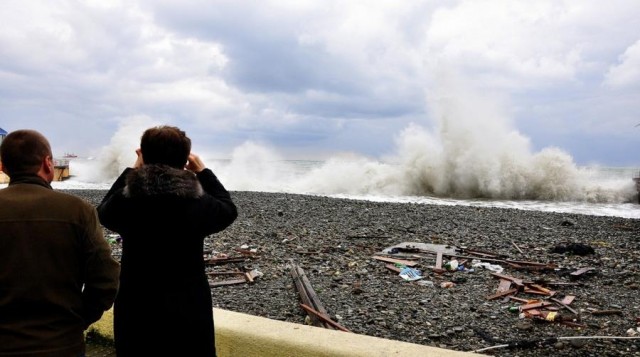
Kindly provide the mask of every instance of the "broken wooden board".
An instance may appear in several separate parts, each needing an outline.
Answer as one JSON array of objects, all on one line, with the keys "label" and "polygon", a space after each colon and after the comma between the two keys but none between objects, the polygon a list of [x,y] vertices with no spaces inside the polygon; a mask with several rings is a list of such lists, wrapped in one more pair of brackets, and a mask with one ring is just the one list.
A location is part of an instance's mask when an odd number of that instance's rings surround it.
[{"label": "broken wooden board", "polygon": [[414,261],[400,259],[396,259],[387,257],[378,256],[374,256],[371,258],[378,260],[383,261],[388,263],[399,264],[411,267],[418,265],[418,262]]}]

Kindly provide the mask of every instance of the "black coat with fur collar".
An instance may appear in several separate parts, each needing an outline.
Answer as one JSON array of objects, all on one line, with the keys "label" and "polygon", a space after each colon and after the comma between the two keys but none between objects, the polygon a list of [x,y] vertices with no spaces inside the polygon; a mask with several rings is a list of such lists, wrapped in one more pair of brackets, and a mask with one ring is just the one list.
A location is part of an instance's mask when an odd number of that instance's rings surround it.
[{"label": "black coat with fur collar", "polygon": [[107,228],[121,235],[123,247],[121,262],[120,288],[114,307],[114,326],[118,356],[137,355],[172,355],[213,356],[214,339],[211,294],[206,275],[203,258],[203,244],[204,238],[229,226],[237,218],[237,210],[229,194],[210,169],[206,169],[197,174],[160,165],[145,165],[138,169],[126,169],[115,182],[98,208],[100,221]]}]

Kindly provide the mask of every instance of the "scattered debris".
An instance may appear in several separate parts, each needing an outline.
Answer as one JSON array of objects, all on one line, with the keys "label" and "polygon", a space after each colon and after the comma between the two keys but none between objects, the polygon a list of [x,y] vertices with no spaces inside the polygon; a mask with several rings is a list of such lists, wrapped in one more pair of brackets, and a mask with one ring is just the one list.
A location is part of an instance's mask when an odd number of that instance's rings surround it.
[{"label": "scattered debris", "polygon": [[[520,318],[559,324],[574,328],[583,329],[593,325],[581,323],[580,311],[569,306],[577,299],[575,295],[566,295],[558,291],[557,287],[579,286],[584,284],[573,282],[557,281],[541,278],[532,279],[504,274],[505,268],[516,270],[564,272],[566,268],[559,269],[556,264],[514,260],[501,254],[464,247],[458,247],[450,245],[406,242],[387,248],[373,256],[373,259],[388,263],[384,267],[398,274],[404,279],[422,286],[435,286],[433,281],[424,279],[425,277],[417,267],[430,268],[434,277],[447,277],[438,284],[443,289],[450,288],[467,280],[459,272],[473,272],[473,268],[483,268],[491,271],[492,275],[500,280],[495,293],[485,296],[487,300],[503,299],[502,302],[512,302],[509,311],[517,312]],[[550,251],[554,253],[581,255],[595,254],[594,248],[578,242],[554,247]],[[622,315],[622,310],[612,305],[616,309],[606,310],[591,309],[590,314],[595,316]],[[592,267],[581,267],[568,274],[569,279],[576,279],[596,270]],[[515,242],[511,242],[521,255],[527,255]]]},{"label": "scattered debris", "polygon": [[[434,271],[440,273],[445,271],[441,268],[442,261],[442,257],[448,257],[452,259],[463,260],[477,260],[486,262],[503,264],[515,269],[524,270],[552,270],[558,267],[553,264],[541,263],[506,259],[505,255],[475,249],[448,245],[420,243],[414,242],[406,242],[384,249],[381,254],[373,257],[375,259],[382,260],[381,258],[392,256],[401,258],[422,259],[432,259],[432,255],[436,255],[436,260],[435,265],[431,267]],[[414,266],[418,263],[412,261],[413,265],[405,264],[408,266]]]},{"label": "scattered debris", "polygon": [[[219,269],[218,266],[235,264],[236,268],[231,270],[213,270],[206,273],[210,279],[209,286],[214,287],[247,283],[253,283],[255,279],[264,275],[263,273],[256,269],[251,269],[246,267],[241,264],[258,258],[257,249],[249,249],[248,245],[244,245],[234,251],[240,253],[240,256],[231,256],[225,253],[210,251],[205,252],[204,262],[206,266],[213,267],[212,269]],[[238,276],[231,279],[219,279],[222,277],[227,277],[229,276]]]}]

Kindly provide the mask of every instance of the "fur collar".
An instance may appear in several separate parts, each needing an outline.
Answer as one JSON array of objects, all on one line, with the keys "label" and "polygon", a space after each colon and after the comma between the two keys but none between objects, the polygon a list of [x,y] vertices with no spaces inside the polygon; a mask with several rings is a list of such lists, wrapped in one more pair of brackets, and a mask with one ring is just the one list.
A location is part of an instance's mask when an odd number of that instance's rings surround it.
[{"label": "fur collar", "polygon": [[190,171],[177,169],[164,165],[149,164],[133,170],[127,176],[126,181],[126,185],[123,192],[126,197],[138,197],[164,195],[188,198],[197,198],[203,195],[203,189],[195,174]]}]

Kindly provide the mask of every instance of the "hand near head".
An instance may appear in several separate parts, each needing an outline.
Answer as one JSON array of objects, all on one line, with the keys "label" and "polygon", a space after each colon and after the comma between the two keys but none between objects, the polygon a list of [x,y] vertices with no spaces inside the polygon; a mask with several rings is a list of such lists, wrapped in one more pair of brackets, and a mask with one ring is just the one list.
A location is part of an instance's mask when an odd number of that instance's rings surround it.
[{"label": "hand near head", "polygon": [[144,163],[140,147],[137,149],[136,150],[137,158],[135,163],[133,167],[135,169],[140,168]]},{"label": "hand near head", "polygon": [[190,152],[188,159],[187,165],[184,168],[195,173],[198,173],[205,169],[206,167],[198,155],[191,153]]}]

